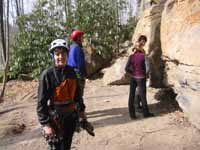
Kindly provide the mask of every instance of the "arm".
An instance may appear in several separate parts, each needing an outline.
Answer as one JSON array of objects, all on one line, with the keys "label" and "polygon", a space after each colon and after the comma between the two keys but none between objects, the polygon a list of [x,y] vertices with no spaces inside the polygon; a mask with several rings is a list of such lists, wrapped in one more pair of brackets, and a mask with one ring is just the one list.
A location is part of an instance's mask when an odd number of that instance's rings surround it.
[{"label": "arm", "polygon": [[47,87],[48,82],[47,77],[47,73],[48,72],[44,71],[41,76],[39,81],[38,94],[37,111],[38,118],[41,125],[45,125],[50,123],[50,119],[48,109],[47,103],[50,97],[49,91]]},{"label": "arm", "polygon": [[87,131],[91,136],[95,136],[94,129],[93,125],[89,122],[87,121],[87,117],[85,111],[85,107],[82,96],[81,97],[80,84],[78,80],[77,81],[77,88],[75,98],[76,102],[78,102],[79,108],[79,115],[81,119],[80,123],[81,127]]},{"label": "arm", "polygon": [[150,64],[149,59],[146,55],[145,57],[145,62],[146,74],[149,74],[150,70]]},{"label": "arm", "polygon": [[125,71],[131,74],[132,74],[132,70],[130,69],[131,65],[131,56],[129,56],[127,63],[125,67]]},{"label": "arm", "polygon": [[54,130],[51,126],[50,122],[49,109],[47,104],[49,99],[50,99],[50,93],[53,92],[49,89],[48,88],[48,84],[47,73],[48,72],[44,71],[41,76],[40,78],[38,90],[38,95],[37,112],[38,118],[40,123],[43,127],[44,135],[46,138],[54,135]]},{"label": "arm", "polygon": [[80,47],[76,47],[75,52],[75,59],[76,65],[81,76],[82,77],[86,77],[87,76],[86,67],[85,60],[85,56],[83,51]]},{"label": "arm", "polygon": [[77,102],[78,103],[80,112],[85,112],[85,105],[83,101],[83,98],[81,94],[80,80],[78,79],[77,78],[76,87],[75,100],[74,98],[75,102]]}]

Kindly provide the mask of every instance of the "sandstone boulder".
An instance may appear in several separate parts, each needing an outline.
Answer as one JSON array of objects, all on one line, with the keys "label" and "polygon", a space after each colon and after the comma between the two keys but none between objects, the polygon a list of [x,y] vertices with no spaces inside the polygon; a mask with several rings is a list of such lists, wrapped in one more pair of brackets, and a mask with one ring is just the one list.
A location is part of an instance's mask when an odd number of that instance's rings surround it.
[{"label": "sandstone boulder", "polygon": [[190,65],[195,65],[200,66],[200,59],[196,56],[200,56],[200,52],[199,48],[200,44],[200,37],[199,39],[200,31],[200,1],[192,0],[168,0],[162,15],[161,33],[161,37],[163,54],[168,56],[172,59],[177,59],[180,63]]},{"label": "sandstone boulder", "polygon": [[105,58],[98,54],[95,48],[91,47],[88,42],[85,42],[84,45],[85,54],[86,66],[87,73],[89,77],[96,73],[97,72],[101,69],[108,65],[110,60],[112,59],[108,57],[106,58]]},{"label": "sandstone boulder", "polygon": [[178,95],[176,98],[180,106],[185,113],[185,114],[189,119],[196,127],[200,128],[200,118],[199,120],[200,112],[200,104],[199,100],[200,94],[200,60],[198,57],[200,54],[199,48],[200,46],[200,1],[194,0],[168,0],[166,4],[162,14],[161,29],[161,43],[164,57],[166,61],[166,80],[168,85],[172,85]]},{"label": "sandstone boulder", "polygon": [[[145,9],[144,15],[139,21],[136,27],[135,32],[132,38],[132,43],[135,43],[139,35],[143,34],[147,36],[148,40],[146,45],[145,47],[146,53],[149,53],[149,58],[151,67],[150,80],[150,85],[156,87],[161,87],[163,84],[163,65],[161,57],[160,33],[161,14],[163,9],[163,4],[161,5],[155,5],[150,8],[146,10]],[[126,63],[128,58],[124,57],[125,58],[118,59],[112,67],[111,65],[110,71],[108,67],[105,71],[104,80],[104,84],[124,84],[129,83],[126,81],[129,81],[129,76],[125,74],[124,70],[125,64]],[[128,54],[127,56],[131,54],[132,52],[132,48],[131,46],[128,50]],[[123,72],[121,69],[118,68],[123,68]]]},{"label": "sandstone boulder", "polygon": [[103,83],[106,85],[113,85],[128,84],[129,82],[129,77],[128,77],[129,75],[125,73],[125,66],[127,62],[128,58],[129,57],[124,57],[117,59],[115,63],[110,67],[103,70],[104,74],[103,79]]},{"label": "sandstone boulder", "polygon": [[[148,40],[145,46],[146,53],[150,56],[148,56],[149,58],[151,67],[150,78],[150,86],[157,87],[162,87],[163,85],[163,63],[161,57],[161,51],[160,32],[161,16],[164,6],[165,5],[161,4],[159,5],[155,5],[145,10],[144,15],[139,21],[136,27],[134,34],[132,38],[132,42],[135,43],[140,35],[146,35]],[[131,52],[132,51],[129,51],[129,55]]]}]

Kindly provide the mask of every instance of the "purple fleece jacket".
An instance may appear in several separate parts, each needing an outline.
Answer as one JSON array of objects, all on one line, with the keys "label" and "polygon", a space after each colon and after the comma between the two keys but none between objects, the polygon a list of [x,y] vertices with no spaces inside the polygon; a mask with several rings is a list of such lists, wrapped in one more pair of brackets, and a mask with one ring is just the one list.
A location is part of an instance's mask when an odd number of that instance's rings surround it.
[{"label": "purple fleece jacket", "polygon": [[[125,70],[130,73],[131,73],[133,77],[145,77],[146,75],[145,60],[145,54],[143,52],[137,51],[135,53],[129,56],[129,59],[126,65],[126,66]],[[130,65],[131,67],[133,69],[130,69]]]}]

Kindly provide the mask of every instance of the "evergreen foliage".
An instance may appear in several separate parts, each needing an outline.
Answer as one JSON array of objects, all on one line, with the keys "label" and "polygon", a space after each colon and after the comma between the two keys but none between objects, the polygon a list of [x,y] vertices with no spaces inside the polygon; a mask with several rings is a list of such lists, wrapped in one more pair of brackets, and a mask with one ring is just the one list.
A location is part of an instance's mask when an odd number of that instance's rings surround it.
[{"label": "evergreen foliage", "polygon": [[11,55],[11,65],[10,70],[13,77],[17,77],[21,73],[31,74],[33,77],[37,77],[39,73],[51,63],[51,59],[48,50],[48,46],[53,39],[58,38],[62,38],[65,36],[64,33],[68,36],[73,28],[78,28],[85,32],[85,37],[96,50],[103,56],[111,56],[113,52],[117,52],[119,43],[123,42],[130,39],[132,35],[134,24],[131,20],[126,24],[122,24],[119,19],[120,10],[127,8],[126,0],[117,0],[119,1],[111,0],[51,0],[40,0],[35,7],[32,13],[19,16],[17,20],[17,24],[19,28],[19,31],[16,36],[14,44],[12,48]]}]

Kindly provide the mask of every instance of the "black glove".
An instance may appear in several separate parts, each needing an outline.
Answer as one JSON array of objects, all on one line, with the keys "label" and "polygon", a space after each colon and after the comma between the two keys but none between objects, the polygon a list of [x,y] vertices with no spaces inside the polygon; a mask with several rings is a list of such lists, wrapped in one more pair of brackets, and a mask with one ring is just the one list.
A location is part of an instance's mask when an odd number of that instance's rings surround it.
[{"label": "black glove", "polygon": [[94,129],[94,128],[91,123],[86,120],[82,120],[80,123],[82,128],[86,130],[91,136],[95,136]]}]

